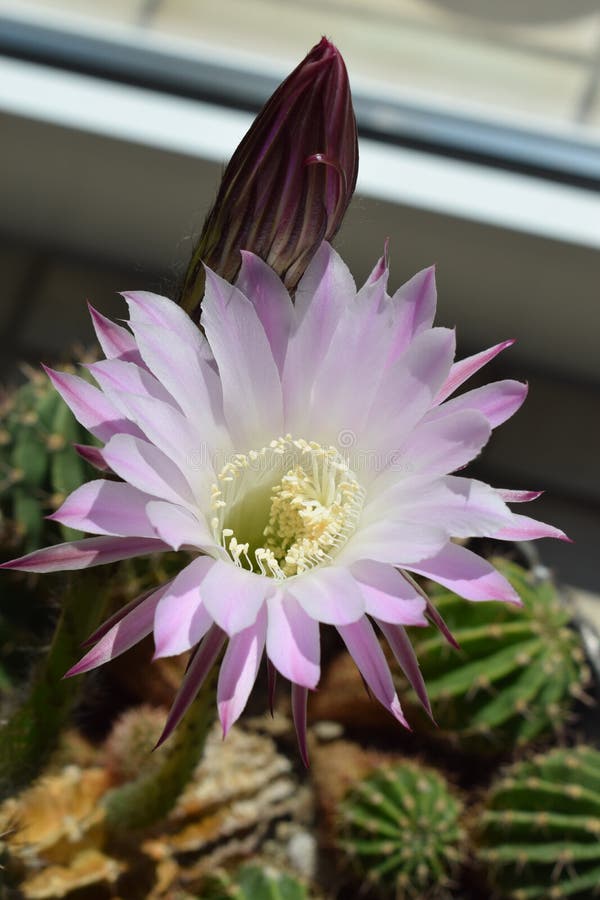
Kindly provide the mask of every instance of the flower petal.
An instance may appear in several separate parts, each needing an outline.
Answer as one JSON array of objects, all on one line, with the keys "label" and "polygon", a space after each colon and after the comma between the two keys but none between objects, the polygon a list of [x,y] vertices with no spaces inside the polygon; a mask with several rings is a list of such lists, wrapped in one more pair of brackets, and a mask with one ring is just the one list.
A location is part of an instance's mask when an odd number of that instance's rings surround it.
[{"label": "flower petal", "polygon": [[210,350],[206,340],[202,333],[182,308],[167,298],[147,291],[127,291],[122,293],[128,305],[130,314],[130,324],[135,335],[137,325],[155,325],[165,328],[170,332],[174,334],[190,349],[207,359],[211,358]]},{"label": "flower petal", "polygon": [[219,377],[198,351],[181,342],[178,335],[155,325],[137,324],[136,336],[142,357],[155,378],[164,386],[187,418],[194,422],[196,430],[212,448],[223,448],[229,444],[224,426],[223,401]]},{"label": "flower petal", "polygon": [[391,566],[370,560],[363,560],[354,564],[351,569],[352,574],[359,584],[364,597],[367,614],[390,623],[408,625],[427,625],[424,614],[425,608],[425,600],[399,572]]},{"label": "flower petal", "polygon": [[101,452],[102,457],[111,470],[125,481],[139,490],[165,500],[169,500],[177,504],[195,506],[193,493],[189,484],[177,466],[163,453],[150,443],[129,435],[120,434],[112,437]]},{"label": "flower petal", "polygon": [[501,498],[507,503],[524,502],[529,502],[539,498],[545,492],[541,491],[511,490],[509,489],[496,489]]},{"label": "flower petal", "polygon": [[389,276],[389,239],[386,239],[384,246],[384,253],[378,260],[364,284],[359,291],[358,294],[360,294],[371,286],[382,280],[386,283]]},{"label": "flower petal", "polygon": [[78,421],[95,436],[104,442],[114,434],[121,432],[133,434],[141,436],[139,429],[126,418],[118,408],[100,390],[76,375],[55,371],[43,365],[44,370],[55,388],[69,407]]},{"label": "flower petal", "polygon": [[290,337],[283,373],[283,387],[285,403],[286,422],[291,423],[302,433],[306,422],[306,402],[312,391],[313,376],[326,353],[344,308],[356,295],[355,284],[346,265],[328,243],[323,243],[312,259],[298,285],[295,300],[295,329]]},{"label": "flower petal", "polygon": [[398,358],[405,350],[416,335],[431,327],[436,312],[437,296],[435,277],[435,266],[431,266],[419,272],[397,290],[389,303],[389,307],[393,315],[392,327],[393,335],[393,342],[388,364]]},{"label": "flower petal", "polygon": [[191,483],[193,477],[201,481],[211,464],[210,455],[205,453],[206,447],[203,437],[197,431],[194,420],[186,419],[178,409],[153,397],[111,391],[108,395],[111,401],[122,410],[125,415],[137,424],[136,436],[146,439],[160,450],[178,466]]},{"label": "flower petal", "polygon": [[520,382],[512,380],[505,380],[486,385],[467,392],[440,405],[431,411],[426,417],[426,421],[433,421],[441,418],[446,415],[465,409],[473,409],[483,414],[489,422],[492,428],[496,428],[511,417],[521,406],[526,398],[529,386]]},{"label": "flower petal", "polygon": [[283,595],[279,592],[268,598],[267,653],[269,658],[278,671],[292,682],[311,689],[317,686],[320,675],[320,653],[319,626],[317,622],[306,614],[296,599],[290,595]]},{"label": "flower petal", "polygon": [[159,747],[170,735],[180,722],[194,700],[204,681],[215,663],[226,640],[226,635],[218,626],[214,625],[205,636],[191,659],[181,685],[174,700],[162,733],[156,745],[155,749]]},{"label": "flower petal", "polygon": [[556,527],[523,515],[511,514],[510,519],[507,524],[495,531],[490,535],[496,539],[521,541],[528,540],[534,540],[547,537],[561,540],[571,544],[572,540],[560,529]]},{"label": "flower petal", "polygon": [[111,537],[88,538],[77,541],[64,543],[35,551],[13,560],[0,564],[0,568],[39,573],[45,573],[59,571],[72,571],[154,553],[167,551],[168,546],[158,539]]},{"label": "flower petal", "polygon": [[274,711],[276,691],[277,681],[277,671],[271,660],[267,658],[267,689],[269,710],[272,718],[274,715]]},{"label": "flower petal", "polygon": [[283,433],[283,416],[281,382],[268,339],[254,306],[238,289],[207,269],[206,274],[206,291],[202,307],[202,322],[218,366],[223,390],[223,404],[226,420],[234,438],[250,447],[260,448],[265,442],[266,436],[272,437]]},{"label": "flower petal", "polygon": [[488,536],[504,524],[512,514],[496,490],[484,483],[476,480],[457,476],[446,476],[432,480],[414,478],[401,481],[384,493],[379,494],[364,510],[364,519],[368,522],[379,519],[409,521],[425,525],[432,523],[445,530],[449,537]]},{"label": "flower petal", "polygon": [[[96,643],[127,615],[149,597],[157,589],[154,587],[145,591],[140,595],[120,608],[97,628],[82,644],[83,647],[91,646]],[[165,588],[171,583],[170,581],[161,586]]]},{"label": "flower petal", "polygon": [[214,620],[230,637],[254,624],[267,595],[273,590],[273,585],[265,578],[238,567],[231,562],[216,560],[201,584],[201,597],[208,612]]},{"label": "flower petal", "polygon": [[464,359],[457,362],[453,365],[447,378],[437,394],[435,402],[439,405],[456,390],[462,384],[505,349],[513,345],[515,340],[507,340],[486,350]]},{"label": "flower petal", "polygon": [[91,670],[120,655],[152,632],[155,610],[160,600],[168,586],[162,586],[136,606],[115,624],[83,658],[66,673],[65,677],[77,675]]},{"label": "flower petal", "polygon": [[431,624],[433,624],[440,632],[450,646],[457,650],[460,650],[460,646],[456,639],[449,629],[445,621],[433,604],[428,599],[426,609],[426,615]]},{"label": "flower petal", "polygon": [[397,464],[400,468],[418,475],[444,475],[463,467],[476,457],[488,440],[491,432],[490,424],[481,413],[469,410],[464,410],[444,417],[436,421],[419,425],[413,432],[397,455]]},{"label": "flower petal", "polygon": [[252,303],[261,322],[270,345],[273,357],[280,372],[282,371],[294,314],[293,306],[288,292],[274,270],[255,254],[241,250],[242,261],[236,284],[239,289]]},{"label": "flower petal", "polygon": [[188,510],[169,502],[156,500],[148,503],[146,509],[146,514],[156,533],[167,546],[174,550],[178,550],[182,547],[196,548],[210,552],[216,548],[215,540],[206,523],[200,517],[201,513],[193,514]]},{"label": "flower petal", "polygon": [[138,364],[142,363],[134,337],[127,329],[111,321],[96,310],[89,302],[88,307],[97,339],[107,359],[123,359]]},{"label": "flower petal", "polygon": [[356,582],[347,569],[341,566],[328,566],[292,579],[287,586],[288,593],[296,598],[306,613],[317,621],[328,624],[341,625],[350,623],[362,617],[365,611],[365,601]]},{"label": "flower petal", "polygon": [[424,679],[421,672],[416,654],[405,629],[399,625],[390,624],[384,621],[377,620],[378,625],[382,631],[397,661],[419,700],[429,716],[433,719],[431,707]]},{"label": "flower petal", "polygon": [[85,484],[70,494],[59,509],[47,518],[65,526],[87,532],[124,537],[140,537],[151,538],[156,537],[155,531],[146,514],[146,506],[152,497],[125,483],[102,480],[95,480]]},{"label": "flower petal", "polygon": [[145,368],[130,362],[119,359],[112,360],[103,360],[86,366],[104,393],[108,395],[111,391],[119,393],[125,392],[130,394],[153,397],[163,402],[175,406],[175,401],[171,395],[155,377]]},{"label": "flower petal", "polygon": [[449,370],[455,351],[455,334],[451,329],[435,328],[416,337],[407,351],[385,373],[364,430],[369,437],[371,449],[397,450],[406,440],[411,430],[430,408],[435,394]]},{"label": "flower petal", "polygon": [[105,462],[103,458],[101,449],[93,445],[85,445],[74,443],[73,447],[80,457],[92,466],[100,471],[109,471],[109,467]]},{"label": "flower petal", "polygon": [[307,709],[308,689],[292,681],[291,690],[292,715],[296,733],[300,754],[305,767],[309,768],[309,760],[307,736]]},{"label": "flower petal", "polygon": [[[329,309],[333,308],[331,319],[327,318],[331,323],[331,333],[339,320],[339,315],[350,298],[356,295],[356,285],[348,267],[330,243],[323,242],[313,257],[299,283],[295,294],[295,308],[297,325],[304,323],[307,316],[311,317],[311,324],[314,329],[317,323]],[[313,336],[319,336],[314,331]]]},{"label": "flower petal", "polygon": [[214,564],[214,560],[209,557],[197,557],[177,575],[163,595],[157,607],[154,622],[155,658],[177,655],[190,649],[199,641],[213,624],[213,620],[206,610],[201,599],[201,584],[207,573]]},{"label": "flower petal", "polygon": [[233,636],[230,640],[220,670],[217,691],[217,704],[224,737],[243,711],[255,682],[262,657],[266,638],[267,614],[264,605],[254,624]]},{"label": "flower petal", "polygon": [[429,578],[461,596],[467,599],[476,601],[499,600],[521,606],[522,602],[514,589],[506,579],[486,560],[460,545],[448,543],[441,551],[429,559],[415,563],[407,564],[405,568]]},{"label": "flower petal", "polygon": [[338,444],[340,431],[353,432],[355,438],[362,432],[375,398],[380,396],[379,386],[384,373],[385,349],[389,342],[387,323],[378,313],[378,296],[384,293],[383,289],[376,285],[370,287],[369,294],[350,302],[341,315],[328,347],[321,361],[309,376],[310,384],[306,394],[306,414],[304,428],[307,433],[319,435],[319,441]]},{"label": "flower petal", "polygon": [[407,728],[408,725],[402,711],[389,668],[380,644],[370,623],[364,616],[361,620],[348,625],[338,626],[338,630],[352,657],[370,689],[382,705],[402,724]]},{"label": "flower petal", "polygon": [[436,525],[421,525],[410,522],[379,521],[358,530],[348,541],[336,558],[337,564],[348,566],[360,560],[367,559],[399,566],[405,561],[417,561],[431,556],[444,546],[447,541],[447,535],[443,528]]}]

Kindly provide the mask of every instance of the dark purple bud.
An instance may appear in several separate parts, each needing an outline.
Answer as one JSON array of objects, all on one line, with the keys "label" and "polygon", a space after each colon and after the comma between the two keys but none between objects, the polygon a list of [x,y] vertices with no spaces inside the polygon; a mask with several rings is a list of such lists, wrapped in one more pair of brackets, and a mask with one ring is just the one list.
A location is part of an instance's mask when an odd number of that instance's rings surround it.
[{"label": "dark purple bud", "polygon": [[322,240],[331,240],[338,230],[355,188],[358,166],[357,131],[346,67],[338,50],[324,36],[269,99],[238,146],[225,171],[215,203],[207,218],[187,271],[180,299],[180,304],[198,320],[200,303],[204,290],[203,262],[227,280],[234,281],[241,262],[240,250],[250,250],[268,262],[292,292]]}]

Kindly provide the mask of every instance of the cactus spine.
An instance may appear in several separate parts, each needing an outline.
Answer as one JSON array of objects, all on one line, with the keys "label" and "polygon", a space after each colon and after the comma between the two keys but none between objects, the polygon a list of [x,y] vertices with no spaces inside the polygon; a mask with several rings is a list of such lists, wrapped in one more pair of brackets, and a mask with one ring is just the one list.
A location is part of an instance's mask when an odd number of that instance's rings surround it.
[{"label": "cactus spine", "polygon": [[460,821],[463,804],[440,773],[412,762],[403,762],[395,765],[385,764],[378,767],[351,788],[340,806],[340,846],[359,872],[383,894],[401,898],[446,897],[452,876],[461,862],[464,833]]},{"label": "cactus spine", "polygon": [[600,884],[600,752],[589,747],[582,746],[572,749],[557,749],[514,764],[490,789],[487,800],[476,827],[476,839],[480,845],[478,854],[500,896],[516,900],[556,900],[560,898],[584,898],[595,896]]},{"label": "cactus spine", "polygon": [[[431,596],[462,649],[457,651],[450,647],[440,633],[425,633],[416,638],[415,647],[438,726],[432,733],[434,737],[444,738],[468,751],[502,752],[527,744],[537,737],[562,726],[574,697],[580,697],[590,676],[578,636],[569,626],[569,615],[550,578],[540,578],[516,564],[496,559],[495,564],[517,590],[525,605],[521,609],[495,602],[468,603],[449,591],[440,589]],[[413,696],[410,721],[418,727],[429,728]]]}]

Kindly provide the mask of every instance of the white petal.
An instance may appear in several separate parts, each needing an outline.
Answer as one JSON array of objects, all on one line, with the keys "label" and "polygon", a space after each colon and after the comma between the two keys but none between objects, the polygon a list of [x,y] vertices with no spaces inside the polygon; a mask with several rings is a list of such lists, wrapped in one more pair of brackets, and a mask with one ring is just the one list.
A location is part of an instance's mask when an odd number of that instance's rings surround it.
[{"label": "white petal", "polygon": [[232,436],[247,447],[259,449],[266,441],[283,433],[282,395],[280,378],[265,331],[253,305],[238,289],[207,269],[206,278],[206,291],[203,303],[202,322],[218,366],[222,385],[225,416]]},{"label": "white petal", "polygon": [[329,566],[316,569],[292,579],[286,585],[288,592],[296,598],[306,613],[317,621],[329,624],[345,624],[355,621],[364,614],[365,604],[361,592],[349,571],[340,566]]}]

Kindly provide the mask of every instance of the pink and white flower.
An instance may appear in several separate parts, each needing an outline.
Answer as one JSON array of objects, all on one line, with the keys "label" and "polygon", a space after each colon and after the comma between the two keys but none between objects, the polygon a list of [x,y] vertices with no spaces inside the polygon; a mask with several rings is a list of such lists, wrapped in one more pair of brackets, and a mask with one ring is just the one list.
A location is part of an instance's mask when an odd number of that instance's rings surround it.
[{"label": "pink and white flower", "polygon": [[100,449],[80,447],[81,454],[114,476],[89,482],[70,495],[52,519],[96,536],[44,549],[8,563],[4,567],[36,572],[78,569],[165,550],[184,550],[179,575],[120,610],[89,639],[92,647],[69,674],[83,673],[110,660],[153,632],[157,658],[193,650],[193,657],[165,726],[165,738],[180,720],[226,643],[216,691],[219,714],[225,733],[244,709],[265,651],[271,686],[277,672],[289,679],[301,751],[306,758],[306,700],[320,677],[319,629],[322,623],[336,627],[374,696],[402,723],[406,724],[376,629],[383,633],[395,657],[426,706],[428,697],[404,626],[444,624],[411,575],[425,575],[470,600],[520,601],[512,587],[489,563],[451,539],[481,536],[515,540],[565,536],[560,530],[511,511],[507,504],[533,500],[537,493],[500,490],[455,473],[480,453],[494,429],[520,408],[528,388],[507,379],[449,398],[473,374],[510,344],[510,340],[456,363],[454,331],[432,325],[436,303],[434,269],[424,270],[389,297],[387,260],[381,259],[358,293],[347,267],[328,244],[322,244],[299,284],[294,304],[276,274],[256,256],[245,252],[235,287],[208,270],[202,320],[204,335],[174,302],[147,292],[127,293],[129,330],[91,311],[105,360],[89,366],[97,387],[72,374],[48,371],[49,377],[81,423],[105,445]]}]

